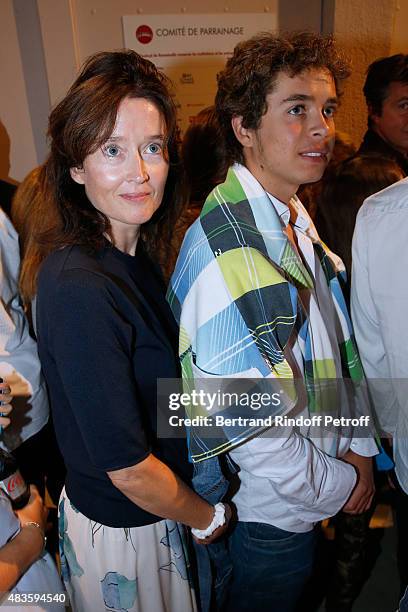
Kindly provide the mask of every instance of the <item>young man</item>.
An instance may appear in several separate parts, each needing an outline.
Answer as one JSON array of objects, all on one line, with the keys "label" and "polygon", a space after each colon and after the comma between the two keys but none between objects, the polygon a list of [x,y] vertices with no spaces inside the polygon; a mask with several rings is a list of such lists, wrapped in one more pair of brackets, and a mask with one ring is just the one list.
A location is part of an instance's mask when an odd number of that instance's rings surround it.
[{"label": "young man", "polygon": [[369,66],[363,91],[365,96],[368,109],[368,129],[358,152],[359,155],[375,155],[395,160],[406,176],[408,173],[408,55],[398,54],[390,57],[378,59]]},{"label": "young man", "polygon": [[[330,409],[322,403],[325,382],[341,379],[343,372],[358,382],[361,370],[336,272],[342,263],[321,244],[307,213],[295,195],[300,184],[319,180],[330,158],[334,140],[334,117],[338,102],[338,86],[349,73],[330,40],[310,34],[298,34],[286,39],[267,34],[260,34],[238,45],[218,80],[216,112],[232,163],[225,182],[211,192],[199,217],[187,233],[172,280],[168,298],[180,325],[180,357],[185,379],[221,381],[225,378],[269,379],[272,389],[283,391],[280,407],[270,407],[269,415],[280,416],[293,407],[295,416],[312,416],[313,411]],[[239,519],[229,541],[233,577],[226,608],[230,611],[293,610],[312,568],[314,544],[313,523],[337,513],[341,508],[354,514],[368,508],[373,494],[370,456],[376,453],[374,442],[348,438],[333,430],[328,438],[321,431],[312,441],[307,427],[282,430],[278,438],[262,435],[262,426],[248,424],[241,428],[225,427],[210,439],[194,428],[190,432],[190,455],[197,464],[198,490],[202,495],[222,488],[218,457],[226,451],[239,467],[239,489],[233,497]],[[304,383],[294,400],[289,383]]]}]

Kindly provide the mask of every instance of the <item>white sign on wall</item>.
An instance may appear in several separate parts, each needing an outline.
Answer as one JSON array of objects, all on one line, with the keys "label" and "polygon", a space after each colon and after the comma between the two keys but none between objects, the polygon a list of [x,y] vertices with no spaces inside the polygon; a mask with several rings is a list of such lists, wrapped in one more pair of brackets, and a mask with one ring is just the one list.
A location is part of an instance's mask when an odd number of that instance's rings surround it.
[{"label": "white sign on wall", "polygon": [[260,31],[277,30],[277,0],[269,3],[270,9],[268,13],[177,15],[135,15],[123,17],[124,41],[126,47],[134,50],[144,57],[151,60],[160,69],[164,71],[174,84],[179,108],[180,127],[184,131],[197,113],[207,106],[213,104],[216,90],[216,75],[222,69],[237,43],[250,37]]}]

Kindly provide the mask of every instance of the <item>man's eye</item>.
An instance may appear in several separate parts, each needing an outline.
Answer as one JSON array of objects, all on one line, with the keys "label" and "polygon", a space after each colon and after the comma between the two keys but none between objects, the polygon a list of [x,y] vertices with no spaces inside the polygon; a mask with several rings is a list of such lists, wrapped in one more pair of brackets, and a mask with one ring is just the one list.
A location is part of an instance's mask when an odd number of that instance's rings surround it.
[{"label": "man's eye", "polygon": [[117,146],[113,145],[108,145],[105,149],[105,153],[106,153],[108,157],[116,157],[119,153],[119,149]]},{"label": "man's eye", "polygon": [[306,112],[305,107],[304,105],[298,105],[294,107],[292,107],[289,111],[289,113],[295,115],[300,115],[305,113]]},{"label": "man's eye", "polygon": [[334,107],[329,107],[325,108],[323,112],[324,112],[325,117],[330,118],[334,116],[336,112],[336,108]]}]

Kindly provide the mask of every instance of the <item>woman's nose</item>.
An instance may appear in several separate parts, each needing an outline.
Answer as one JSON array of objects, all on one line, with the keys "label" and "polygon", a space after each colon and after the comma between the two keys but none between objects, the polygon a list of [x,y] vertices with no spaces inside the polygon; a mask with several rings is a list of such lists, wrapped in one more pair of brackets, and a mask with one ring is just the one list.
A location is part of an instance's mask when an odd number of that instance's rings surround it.
[{"label": "woman's nose", "polygon": [[129,166],[128,175],[128,180],[134,181],[139,184],[141,184],[149,180],[149,175],[146,166],[145,162],[138,152],[136,155],[132,156]]}]

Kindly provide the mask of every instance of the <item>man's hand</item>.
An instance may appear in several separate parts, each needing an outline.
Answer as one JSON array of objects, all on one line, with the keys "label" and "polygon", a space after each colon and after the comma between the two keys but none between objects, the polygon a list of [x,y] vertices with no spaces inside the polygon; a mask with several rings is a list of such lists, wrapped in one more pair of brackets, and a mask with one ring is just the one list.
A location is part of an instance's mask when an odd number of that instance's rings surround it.
[{"label": "man's hand", "polygon": [[369,509],[371,505],[375,490],[372,466],[372,457],[363,457],[350,450],[341,458],[354,466],[357,472],[357,482],[348,500],[342,509],[345,512],[351,514],[359,514]]},{"label": "man's hand", "polygon": [[224,502],[225,508],[225,523],[221,526],[216,529],[211,535],[204,539],[199,539],[194,536],[193,537],[196,542],[203,545],[207,545],[212,543],[220,537],[227,531],[232,514],[231,508],[228,504]]}]

